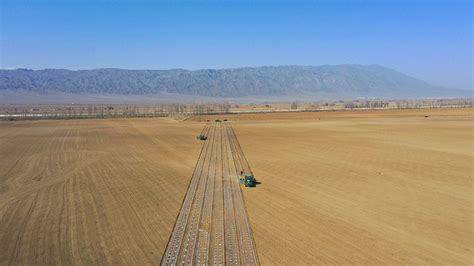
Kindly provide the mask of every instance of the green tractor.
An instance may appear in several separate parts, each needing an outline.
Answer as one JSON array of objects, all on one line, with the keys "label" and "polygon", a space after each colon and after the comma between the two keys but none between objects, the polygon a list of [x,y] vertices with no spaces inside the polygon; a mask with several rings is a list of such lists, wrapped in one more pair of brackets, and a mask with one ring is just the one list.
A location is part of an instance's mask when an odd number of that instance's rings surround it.
[{"label": "green tractor", "polygon": [[256,186],[258,183],[256,179],[255,179],[253,175],[249,174],[246,174],[244,179],[244,183],[245,187],[256,187]]}]

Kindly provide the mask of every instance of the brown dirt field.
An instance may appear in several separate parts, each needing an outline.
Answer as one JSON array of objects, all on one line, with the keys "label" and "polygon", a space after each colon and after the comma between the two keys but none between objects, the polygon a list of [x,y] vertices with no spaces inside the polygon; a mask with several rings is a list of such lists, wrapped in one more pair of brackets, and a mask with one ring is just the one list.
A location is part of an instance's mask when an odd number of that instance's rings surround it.
[{"label": "brown dirt field", "polygon": [[201,143],[195,140],[195,134],[202,129],[202,125],[185,124],[174,121],[161,119],[115,119],[111,120],[78,120],[22,122],[0,122],[0,264],[41,264],[45,265],[82,263],[87,264],[157,264],[161,260],[200,150]]},{"label": "brown dirt field", "polygon": [[[300,264],[305,263],[333,264],[354,263],[366,264],[403,263],[472,264],[474,255],[473,214],[474,140],[474,113],[472,109],[436,109],[428,110],[254,114],[226,116],[233,124],[245,154],[258,180],[263,183],[255,189],[244,188],[245,200],[261,264]],[[67,121],[5,122],[0,124],[0,264],[92,264],[155,264],[160,261],[197,159],[201,143],[194,138],[204,125],[195,120],[220,118],[224,116],[195,117],[187,122],[158,119],[71,120]]]},{"label": "brown dirt field", "polygon": [[256,189],[244,189],[245,199],[261,263],[301,264],[306,263],[333,264],[357,263],[362,264],[401,263],[472,264],[474,256],[473,213],[474,141],[474,117],[472,109],[452,110],[421,110],[358,112],[348,112],[253,115],[238,116],[234,125],[243,149],[256,177],[262,184]]}]

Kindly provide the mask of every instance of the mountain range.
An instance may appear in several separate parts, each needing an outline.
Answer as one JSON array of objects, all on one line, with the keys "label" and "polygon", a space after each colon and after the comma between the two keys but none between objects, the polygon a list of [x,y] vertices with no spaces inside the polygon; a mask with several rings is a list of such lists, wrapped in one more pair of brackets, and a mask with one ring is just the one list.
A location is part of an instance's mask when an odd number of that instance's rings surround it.
[{"label": "mountain range", "polygon": [[449,89],[432,85],[389,68],[378,65],[324,65],[320,66],[277,66],[249,67],[230,69],[205,69],[192,71],[182,69],[160,70],[132,70],[108,68],[104,69],[82,70],[49,69],[39,70],[20,69],[12,70],[0,70],[0,92],[13,94],[18,93],[32,93],[36,95],[53,95],[57,93],[77,95],[158,95],[162,94],[206,97],[217,98],[258,98],[273,97],[293,99],[348,99],[362,97],[393,99],[402,98],[461,97],[472,97],[472,91],[455,89]]}]

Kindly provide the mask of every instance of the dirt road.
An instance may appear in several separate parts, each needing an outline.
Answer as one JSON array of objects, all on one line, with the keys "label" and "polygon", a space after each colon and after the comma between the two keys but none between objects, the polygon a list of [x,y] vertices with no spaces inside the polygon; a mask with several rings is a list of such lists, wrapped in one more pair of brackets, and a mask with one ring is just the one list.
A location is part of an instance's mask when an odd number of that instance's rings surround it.
[{"label": "dirt road", "polygon": [[254,242],[248,219],[242,194],[239,183],[239,175],[243,172],[248,173],[250,169],[243,155],[234,132],[229,123],[214,123],[206,127],[202,133],[208,137],[203,146],[194,173],[171,237],[162,260],[162,265],[191,264],[258,264],[258,260]]}]

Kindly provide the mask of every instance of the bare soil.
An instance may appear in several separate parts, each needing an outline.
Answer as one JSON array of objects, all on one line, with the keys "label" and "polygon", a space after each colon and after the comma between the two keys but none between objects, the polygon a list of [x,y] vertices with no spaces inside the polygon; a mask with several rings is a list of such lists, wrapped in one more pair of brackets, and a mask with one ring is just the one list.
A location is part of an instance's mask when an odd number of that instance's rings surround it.
[{"label": "bare soil", "polygon": [[257,178],[262,184],[256,189],[245,189],[244,194],[261,264],[277,263],[290,264],[316,263],[321,264],[402,264],[472,264],[474,256],[473,212],[474,142],[474,117],[472,109],[453,110],[424,110],[356,112],[310,113],[237,116],[234,125],[244,152]]},{"label": "bare soil", "polygon": [[110,120],[74,120],[0,123],[0,264],[105,264],[155,264],[160,262],[181,205],[202,144],[195,139],[195,134],[202,129],[202,125],[181,123],[163,119],[114,119]]},{"label": "bare soil", "polygon": [[231,121],[254,174],[263,183],[255,189],[243,188],[246,205],[261,264],[279,263],[286,264],[316,263],[325,264],[358,263],[362,264],[403,263],[472,264],[474,251],[473,219],[474,135],[474,113],[472,109],[432,109],[418,110],[257,114],[198,117],[182,122],[165,119],[128,119],[0,122],[0,255],[0,264],[134,264],[155,264],[160,261],[193,172],[202,143],[194,139],[204,126],[199,120],[226,118]]}]

